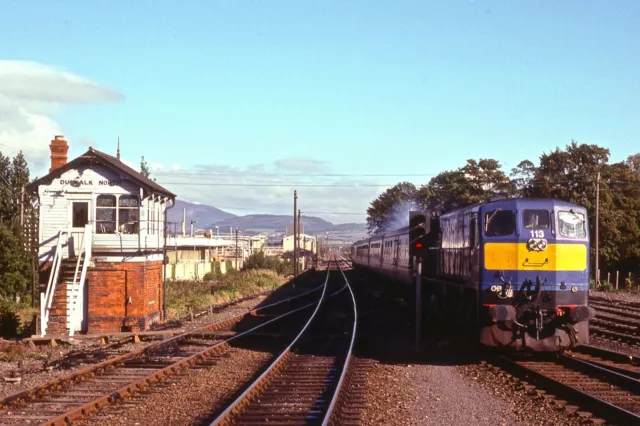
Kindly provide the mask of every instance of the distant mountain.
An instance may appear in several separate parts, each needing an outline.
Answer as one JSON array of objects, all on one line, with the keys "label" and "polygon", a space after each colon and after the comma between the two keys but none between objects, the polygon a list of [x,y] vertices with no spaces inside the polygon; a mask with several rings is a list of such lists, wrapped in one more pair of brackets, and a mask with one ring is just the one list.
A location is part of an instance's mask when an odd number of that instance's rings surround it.
[{"label": "distant mountain", "polygon": [[346,223],[342,224],[339,224],[333,225],[332,231],[351,232],[365,232],[366,234],[366,223]]},{"label": "distant mountain", "polygon": [[[284,233],[288,224],[292,224],[293,220],[293,216],[283,215],[257,214],[253,215],[239,216],[225,219],[212,224],[218,226],[221,232],[225,232],[232,227],[236,228],[245,233]],[[303,232],[310,235],[328,232],[365,232],[366,225],[353,223],[341,224],[335,225],[321,218],[312,216],[302,216],[300,221],[302,225]]]},{"label": "distant mountain", "polygon": [[212,206],[201,204],[191,203],[180,200],[176,200],[176,206],[173,208],[168,210],[168,221],[170,222],[181,223],[183,216],[183,209],[186,209],[187,229],[188,229],[191,221],[197,221],[196,228],[203,228],[211,223],[235,217],[237,216]]},{"label": "distant mountain", "polygon": [[[182,220],[183,211],[186,207],[187,231],[191,221],[197,221],[196,229],[210,229],[214,230],[217,225],[221,234],[229,232],[231,228],[237,228],[245,234],[256,234],[260,233],[273,234],[285,234],[286,226],[293,223],[293,216],[283,215],[258,214],[239,216],[229,213],[209,205],[192,203],[176,199],[176,206],[168,211],[168,221],[179,225]],[[302,216],[301,221],[305,233],[311,235],[323,233],[336,234],[347,237],[354,235],[366,234],[366,224],[348,223],[334,225],[334,224],[318,217],[310,216]]]},{"label": "distant mountain", "polygon": [[[250,232],[255,233],[263,232],[272,233],[284,233],[286,229],[286,225],[293,223],[293,217],[286,215],[256,214],[229,218],[214,223],[214,226],[218,226],[221,231],[226,231],[229,227],[237,228],[241,231],[246,233]],[[335,225],[318,217],[302,216],[300,221],[305,233],[310,234],[325,232],[332,229]]]}]

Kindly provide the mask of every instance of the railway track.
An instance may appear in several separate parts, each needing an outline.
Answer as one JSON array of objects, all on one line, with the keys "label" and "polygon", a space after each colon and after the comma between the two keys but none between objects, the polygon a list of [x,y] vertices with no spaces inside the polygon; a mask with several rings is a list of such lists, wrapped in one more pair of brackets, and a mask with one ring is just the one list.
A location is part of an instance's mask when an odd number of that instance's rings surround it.
[{"label": "railway track", "polygon": [[597,313],[595,318],[590,321],[590,333],[595,336],[600,336],[612,340],[623,341],[628,343],[640,345],[640,308],[635,308],[625,305],[614,305],[605,303],[590,301],[590,305],[595,308]]},{"label": "railway track", "polygon": [[567,353],[567,355],[598,366],[609,369],[616,372],[636,379],[640,379],[640,358],[630,355],[597,347],[586,345],[576,347],[573,351]]},{"label": "railway track", "polygon": [[[578,404],[572,408],[577,411],[581,406],[585,411],[578,411],[579,415],[589,418],[595,416],[615,424],[640,424],[640,364],[637,358],[624,354],[584,345],[555,358],[538,356],[530,357],[514,354],[498,356],[493,360],[501,368],[519,377],[526,377],[525,389],[533,383],[538,390],[528,389],[546,398],[562,398],[567,400],[556,400],[559,405]],[[605,422],[595,419],[596,424]]]},{"label": "railway track", "polygon": [[75,420],[89,415],[110,404],[121,401],[137,393],[144,392],[156,382],[164,380],[192,366],[210,363],[230,349],[230,342],[248,335],[253,335],[264,327],[283,319],[302,314],[317,304],[320,292],[326,287],[322,285],[304,293],[261,307],[222,321],[206,325],[199,328],[153,344],[144,348],[119,356],[7,397],[0,401],[0,424],[19,424],[66,425]]},{"label": "railway track", "polygon": [[311,317],[288,347],[264,370],[261,375],[242,392],[210,425],[254,424],[321,425],[329,424],[343,382],[348,369],[356,331],[357,313],[353,292],[342,269],[347,263],[340,259],[334,259],[335,269],[328,268],[326,285],[322,298]]},{"label": "railway track", "polygon": [[[136,344],[143,340],[136,340],[134,335],[121,338],[117,338],[106,343],[95,343],[67,352],[63,357],[47,363],[45,367],[54,369],[65,368],[71,368],[84,363],[95,363],[130,352],[130,348],[122,349],[123,346]],[[193,316],[194,319],[200,319],[200,324],[191,321],[191,316],[186,316],[178,320],[168,321],[160,325],[155,323],[151,328],[151,331],[171,331],[177,334],[202,327],[202,319],[208,315],[215,314],[222,312],[226,309],[237,309],[240,304],[244,302],[268,295],[273,290],[269,290],[260,293],[242,298],[195,312]],[[145,340],[162,340],[165,336],[159,335],[154,337],[145,337]]]},{"label": "railway track", "polygon": [[631,309],[632,310],[640,311],[640,301],[629,301],[615,300],[600,296],[590,296],[589,299],[590,303],[599,304],[609,306],[614,306]]}]

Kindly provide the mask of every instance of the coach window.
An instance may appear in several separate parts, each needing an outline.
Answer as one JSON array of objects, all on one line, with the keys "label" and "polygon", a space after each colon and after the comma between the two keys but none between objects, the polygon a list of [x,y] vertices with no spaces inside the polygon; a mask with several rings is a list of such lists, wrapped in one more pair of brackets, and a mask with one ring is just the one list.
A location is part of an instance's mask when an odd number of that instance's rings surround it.
[{"label": "coach window", "polygon": [[523,210],[523,224],[526,229],[548,229],[550,224],[550,219],[549,212],[545,210]]},{"label": "coach window", "polygon": [[469,241],[470,241],[469,245],[471,248],[475,248],[476,246],[477,235],[476,237],[477,229],[477,218],[473,216],[470,220],[470,232]]},{"label": "coach window", "polygon": [[484,218],[484,225],[485,235],[491,237],[512,235],[515,230],[515,222],[514,213],[510,210],[496,209],[485,213]]},{"label": "coach window", "polygon": [[562,211],[558,212],[558,230],[561,236],[573,238],[585,238],[586,236],[585,218],[583,214],[572,211]]}]

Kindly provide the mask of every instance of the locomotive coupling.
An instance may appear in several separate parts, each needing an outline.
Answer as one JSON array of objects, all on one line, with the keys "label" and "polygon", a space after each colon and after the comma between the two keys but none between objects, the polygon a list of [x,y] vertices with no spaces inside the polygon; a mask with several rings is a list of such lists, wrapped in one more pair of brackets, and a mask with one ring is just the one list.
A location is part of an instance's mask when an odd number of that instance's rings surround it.
[{"label": "locomotive coupling", "polygon": [[570,310],[570,315],[573,321],[578,322],[587,321],[595,318],[595,309],[587,305],[580,305]]},{"label": "locomotive coupling", "polygon": [[490,314],[493,320],[502,321],[512,321],[516,319],[516,311],[515,307],[508,305],[495,305],[490,310]]}]

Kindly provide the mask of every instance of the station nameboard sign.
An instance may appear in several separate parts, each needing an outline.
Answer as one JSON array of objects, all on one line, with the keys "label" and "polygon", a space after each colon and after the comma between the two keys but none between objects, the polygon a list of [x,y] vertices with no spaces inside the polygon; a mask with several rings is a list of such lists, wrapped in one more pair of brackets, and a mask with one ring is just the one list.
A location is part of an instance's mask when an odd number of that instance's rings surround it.
[{"label": "station nameboard sign", "polygon": [[121,180],[108,180],[102,179],[98,180],[90,179],[60,179],[59,181],[60,185],[70,185],[75,187],[84,186],[120,186],[122,182]]}]

